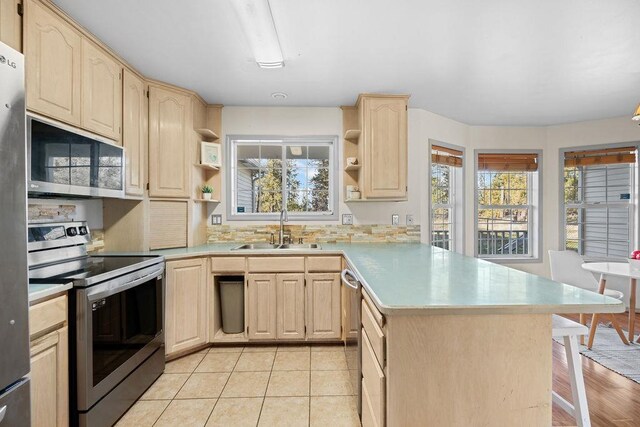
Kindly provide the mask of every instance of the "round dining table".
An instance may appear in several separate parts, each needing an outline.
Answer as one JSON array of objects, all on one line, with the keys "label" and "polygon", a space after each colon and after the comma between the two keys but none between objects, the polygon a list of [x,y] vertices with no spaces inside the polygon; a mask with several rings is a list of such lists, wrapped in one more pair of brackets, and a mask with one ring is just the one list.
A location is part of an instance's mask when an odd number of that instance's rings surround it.
[{"label": "round dining table", "polygon": [[[629,298],[628,337],[629,341],[633,342],[635,333],[635,316],[637,279],[640,279],[640,269],[632,268],[628,262],[596,262],[592,263],[586,263],[582,264],[582,268],[586,270],[600,275],[600,279],[598,292],[603,293],[605,289],[607,277],[620,277],[629,279]],[[593,318],[597,319],[596,314]]]}]

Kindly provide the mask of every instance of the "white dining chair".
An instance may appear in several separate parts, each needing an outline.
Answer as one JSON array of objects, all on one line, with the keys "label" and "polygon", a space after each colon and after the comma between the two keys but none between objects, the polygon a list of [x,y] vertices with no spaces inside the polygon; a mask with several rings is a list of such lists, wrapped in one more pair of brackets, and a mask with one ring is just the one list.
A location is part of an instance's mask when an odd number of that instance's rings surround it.
[{"label": "white dining chair", "polygon": [[552,401],[574,417],[578,427],[589,427],[591,426],[584,380],[580,356],[577,339],[577,336],[584,336],[589,331],[585,326],[578,323],[557,315],[552,315],[552,337],[563,339],[567,363],[568,373],[572,396],[572,402],[567,401],[556,392],[552,390]]},{"label": "white dining chair", "polygon": [[[549,250],[550,267],[552,280],[596,292],[598,292],[598,282],[592,274],[581,267],[585,260],[579,254],[573,251],[563,251]],[[611,324],[616,330],[624,343],[629,344],[617,321],[614,314],[610,314]],[[622,292],[615,290],[605,288],[604,295],[622,300],[624,296]],[[580,323],[586,326],[586,314],[580,313]],[[580,343],[584,345],[584,336],[581,336]],[[597,328],[597,324],[590,327]]]}]

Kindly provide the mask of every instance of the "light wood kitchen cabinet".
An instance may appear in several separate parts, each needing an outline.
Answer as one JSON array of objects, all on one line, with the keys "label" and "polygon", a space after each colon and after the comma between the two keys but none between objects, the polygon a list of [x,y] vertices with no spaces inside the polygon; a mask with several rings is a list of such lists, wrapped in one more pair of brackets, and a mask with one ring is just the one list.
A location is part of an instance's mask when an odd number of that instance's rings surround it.
[{"label": "light wood kitchen cabinet", "polygon": [[251,340],[272,340],[277,338],[277,295],[276,274],[249,274],[247,281],[247,298],[248,338]]},{"label": "light wood kitchen cabinet", "polygon": [[82,39],[82,56],[83,60],[82,73],[82,126],[86,129],[105,136],[116,141],[120,141],[121,137],[122,105],[122,67],[115,59],[87,39]]},{"label": "light wood kitchen cabinet", "polygon": [[290,340],[303,340],[305,337],[305,276],[301,274],[277,274],[277,331],[276,335],[277,339]]},{"label": "light wood kitchen cabinet", "polygon": [[147,101],[145,85],[142,79],[126,68],[123,73],[123,113],[122,136],[122,144],[125,149],[126,162],[125,169],[125,190],[127,195],[137,197],[144,196],[145,178],[145,161],[147,149]]},{"label": "light wood kitchen cabinet", "polygon": [[[355,106],[343,106],[343,153],[345,164],[348,157],[356,157],[359,165],[345,167],[343,178],[344,185],[354,185],[360,188],[361,196],[357,201],[398,201],[407,199],[407,172],[408,154],[407,125],[408,95],[361,94]],[[346,200],[350,200],[345,193]]]},{"label": "light wood kitchen cabinet", "polygon": [[19,13],[19,9],[21,4],[21,0],[0,0],[0,41],[18,51],[22,52],[22,19]]},{"label": "light wood kitchen cabinet", "polygon": [[362,187],[363,197],[367,199],[373,198],[392,199],[405,199],[407,195],[407,96],[387,96],[365,95],[360,98],[360,109],[362,116],[362,135],[364,172],[364,181]]},{"label": "light wood kitchen cabinet", "polygon": [[29,306],[30,359],[31,369],[30,375],[31,399],[31,422],[33,426],[67,427],[69,422],[68,355],[67,295],[63,295]]},{"label": "light wood kitchen cabinet", "polygon": [[191,100],[189,96],[183,93],[158,86],[150,86],[149,113],[149,196],[157,197],[190,198],[190,168],[191,170],[189,144],[191,133]]},{"label": "light wood kitchen cabinet", "polygon": [[200,258],[173,261],[166,262],[166,296],[165,343],[167,356],[205,344],[207,340],[207,306],[206,302],[207,288],[207,274],[206,259]]},{"label": "light wood kitchen cabinet", "polygon": [[42,4],[33,0],[25,0],[25,15],[24,48],[26,68],[26,103],[28,109],[73,125],[81,125],[82,35],[59,16]]},{"label": "light wood kitchen cabinet", "polygon": [[307,282],[306,291],[306,317],[307,339],[341,339],[341,285],[339,273],[308,273],[306,277]]},{"label": "light wood kitchen cabinet", "polygon": [[31,422],[33,426],[52,427],[67,427],[69,422],[68,409],[68,330],[66,326],[32,341],[30,346],[31,366]]}]

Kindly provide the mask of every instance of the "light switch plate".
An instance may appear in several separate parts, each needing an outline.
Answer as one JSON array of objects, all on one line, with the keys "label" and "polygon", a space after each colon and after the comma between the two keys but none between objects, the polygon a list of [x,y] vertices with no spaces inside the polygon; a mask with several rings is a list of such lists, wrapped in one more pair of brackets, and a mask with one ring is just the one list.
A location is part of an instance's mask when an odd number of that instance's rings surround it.
[{"label": "light switch plate", "polygon": [[392,214],[392,225],[399,225],[399,214]]},{"label": "light switch plate", "polygon": [[211,217],[211,224],[214,225],[222,225],[222,215],[220,214],[213,214]]},{"label": "light switch plate", "polygon": [[406,217],[406,224],[409,225],[414,225],[414,218],[412,214],[407,214]]},{"label": "light switch plate", "polygon": [[353,214],[342,214],[342,225],[352,225],[353,223]]}]

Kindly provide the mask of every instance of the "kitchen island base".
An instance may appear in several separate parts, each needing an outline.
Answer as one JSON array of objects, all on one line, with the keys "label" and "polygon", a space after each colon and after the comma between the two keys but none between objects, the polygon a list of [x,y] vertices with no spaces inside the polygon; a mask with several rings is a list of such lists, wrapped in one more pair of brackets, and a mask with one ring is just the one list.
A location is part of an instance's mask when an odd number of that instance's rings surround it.
[{"label": "kitchen island base", "polygon": [[551,426],[552,353],[551,314],[522,314],[490,315],[444,315],[388,316],[385,325],[387,341],[386,425],[462,425],[471,426],[492,425]]}]

